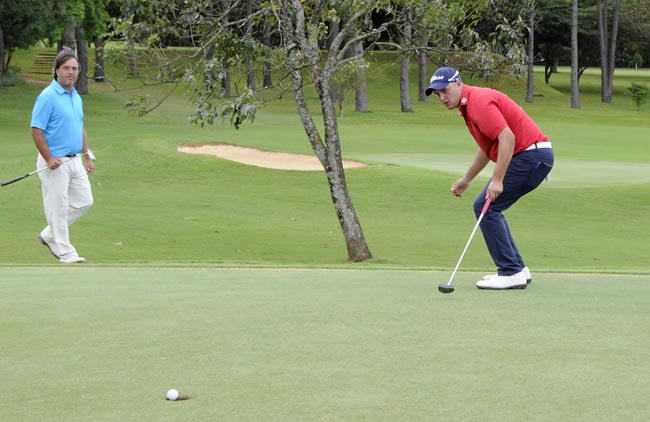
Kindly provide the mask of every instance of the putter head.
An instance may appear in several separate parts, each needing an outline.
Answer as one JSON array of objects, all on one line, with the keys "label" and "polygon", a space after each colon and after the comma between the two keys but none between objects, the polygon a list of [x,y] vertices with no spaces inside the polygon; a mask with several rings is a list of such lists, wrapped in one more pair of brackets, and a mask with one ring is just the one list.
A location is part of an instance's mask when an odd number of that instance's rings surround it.
[{"label": "putter head", "polygon": [[450,284],[440,284],[438,287],[438,291],[441,293],[448,294],[453,292],[454,290],[454,286]]}]

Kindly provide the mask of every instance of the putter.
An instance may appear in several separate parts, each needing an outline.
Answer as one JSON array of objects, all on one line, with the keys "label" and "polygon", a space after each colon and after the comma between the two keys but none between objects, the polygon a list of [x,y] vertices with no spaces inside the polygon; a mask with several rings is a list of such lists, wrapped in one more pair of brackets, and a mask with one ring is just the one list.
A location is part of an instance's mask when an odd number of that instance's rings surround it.
[{"label": "putter", "polygon": [[[25,174],[23,175],[7,181],[0,183],[0,186],[4,186],[15,183],[28,177],[32,175],[48,169],[50,168],[46,166],[46,167],[41,168]],[[84,155],[88,154],[94,161],[94,157],[90,151],[86,153],[81,153],[78,155]],[[61,164],[62,164],[75,158],[76,157],[71,157],[67,159],[62,161]]]},{"label": "putter", "polygon": [[460,258],[457,263],[449,280],[447,284],[440,284],[438,287],[438,292],[447,294],[454,292],[454,287],[451,283],[472,240],[491,202],[491,198],[487,198],[480,215],[478,218],[473,230],[465,247],[461,254]]}]

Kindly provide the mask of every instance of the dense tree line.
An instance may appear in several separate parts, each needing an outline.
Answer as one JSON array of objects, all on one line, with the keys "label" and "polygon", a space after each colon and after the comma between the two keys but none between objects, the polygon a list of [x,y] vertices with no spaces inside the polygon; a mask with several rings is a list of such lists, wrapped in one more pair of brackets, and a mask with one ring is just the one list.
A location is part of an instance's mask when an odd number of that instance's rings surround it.
[{"label": "dense tree line", "polygon": [[[393,13],[402,15],[401,23],[381,33],[379,41],[385,49],[391,42],[395,47],[402,46],[404,55],[424,61],[432,57],[427,51],[444,50],[460,36],[456,25],[464,21],[474,21],[474,30],[483,39],[487,39],[503,21],[516,22],[531,10],[535,10],[534,45],[534,63],[544,64],[547,83],[557,65],[569,65],[571,61],[571,38],[572,0],[523,0],[519,2],[492,0],[439,1],[433,0],[430,15],[422,13],[421,2],[402,1],[395,3],[391,13],[381,9],[371,10],[369,19],[376,28],[394,18]],[[121,22],[130,21],[133,28],[148,20],[151,11],[164,4],[176,6],[169,9],[170,17],[179,12],[183,1],[128,0],[0,0],[0,73],[8,72],[14,50],[43,42],[48,45],[69,45],[82,53],[91,42],[102,52],[104,39],[102,35],[111,33]],[[615,62],[616,66],[644,67],[650,63],[650,0],[627,0],[621,5]],[[578,16],[578,51],[579,75],[587,68],[600,66],[598,15],[600,8],[604,7],[613,13],[615,0],[580,0]],[[206,14],[227,12],[222,17],[233,16],[237,19],[261,7],[259,0],[241,2],[214,0],[199,3],[206,9]],[[278,33],[269,33],[268,26],[251,20],[245,31],[249,31],[251,36],[269,45],[278,45]],[[156,34],[158,46],[192,46],[192,40],[170,29]],[[447,24],[432,28],[427,19],[445,20]],[[99,68],[94,69],[94,76],[103,77],[100,57]],[[412,40],[408,32],[419,26],[425,30],[418,30]],[[130,70],[137,73],[136,64],[133,59]],[[466,14],[461,17],[448,15],[461,12]],[[336,25],[330,25],[330,40]],[[407,110],[411,107],[406,101],[402,108]],[[444,63],[444,56],[433,59]],[[320,47],[328,48],[325,40]],[[87,87],[82,86],[81,92],[86,92]],[[83,76],[80,85],[86,85]],[[525,31],[531,26],[527,21]],[[426,45],[429,49],[417,48]]]}]

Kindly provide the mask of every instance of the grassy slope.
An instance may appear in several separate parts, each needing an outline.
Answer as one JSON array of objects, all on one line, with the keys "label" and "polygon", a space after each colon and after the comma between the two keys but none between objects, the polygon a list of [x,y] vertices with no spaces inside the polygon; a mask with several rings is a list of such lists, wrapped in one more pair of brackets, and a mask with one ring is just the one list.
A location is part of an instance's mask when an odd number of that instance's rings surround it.
[{"label": "grassy slope", "polygon": [[[130,117],[122,107],[131,92],[113,92],[108,85],[91,83],[91,93],[84,100],[92,146],[99,158],[93,179],[96,207],[72,229],[72,238],[81,253],[94,263],[182,262],[311,265],[343,264],[347,256],[323,174],[260,169],[213,158],[175,153],[176,145],[188,141],[228,142],[271,150],[307,153],[311,152],[290,98],[270,103],[259,112],[256,122],[236,132],[226,124],[200,129],[186,124],[190,108],[182,89],[154,113],[142,118]],[[570,110],[566,89],[567,72],[553,76],[550,87],[538,82],[535,89],[544,95],[531,104],[523,103],[522,81],[493,82],[517,99],[541,125],[555,143],[558,161],[552,180],[507,214],[529,266],[550,270],[647,270],[648,239],[646,225],[650,187],[647,177],[650,151],[647,147],[648,106],[638,112],[624,95],[625,79],[618,83],[614,105],[601,105],[597,92],[598,76],[587,73],[583,77],[583,109]],[[460,119],[434,102],[414,103],[414,113],[400,113],[395,66],[385,59],[372,67],[369,92],[370,113],[354,114],[351,97],[345,117],[339,120],[345,158],[366,159],[373,163],[369,168],[347,171],[349,187],[377,265],[452,268],[472,226],[471,199],[483,184],[477,181],[463,200],[454,199],[448,192],[449,186],[470,160],[475,148]],[[43,222],[38,180],[34,177],[2,189],[3,230],[7,239],[0,248],[3,263],[50,264],[52,259],[33,241]],[[6,158],[0,162],[3,181],[32,169],[35,155],[27,130],[33,100],[42,87],[30,84],[0,92],[0,132]],[[492,266],[478,235],[464,262],[464,268],[486,269]],[[16,56],[26,70],[34,52]],[[163,95],[159,87],[151,96]]]}]

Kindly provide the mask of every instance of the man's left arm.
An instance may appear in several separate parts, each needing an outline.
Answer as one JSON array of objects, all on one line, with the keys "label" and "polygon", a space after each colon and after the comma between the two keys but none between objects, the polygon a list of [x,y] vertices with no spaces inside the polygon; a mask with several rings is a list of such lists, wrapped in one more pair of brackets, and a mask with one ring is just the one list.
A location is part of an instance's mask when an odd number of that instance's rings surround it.
[{"label": "man's left arm", "polygon": [[488,197],[493,201],[503,192],[503,180],[513,155],[515,144],[515,135],[509,127],[505,127],[498,135],[498,155],[490,183],[487,190]]},{"label": "man's left arm", "polygon": [[85,166],[87,173],[91,173],[95,170],[94,162],[91,156],[88,144],[88,139],[86,130],[84,125],[83,130],[83,140],[82,153],[84,154]]}]

